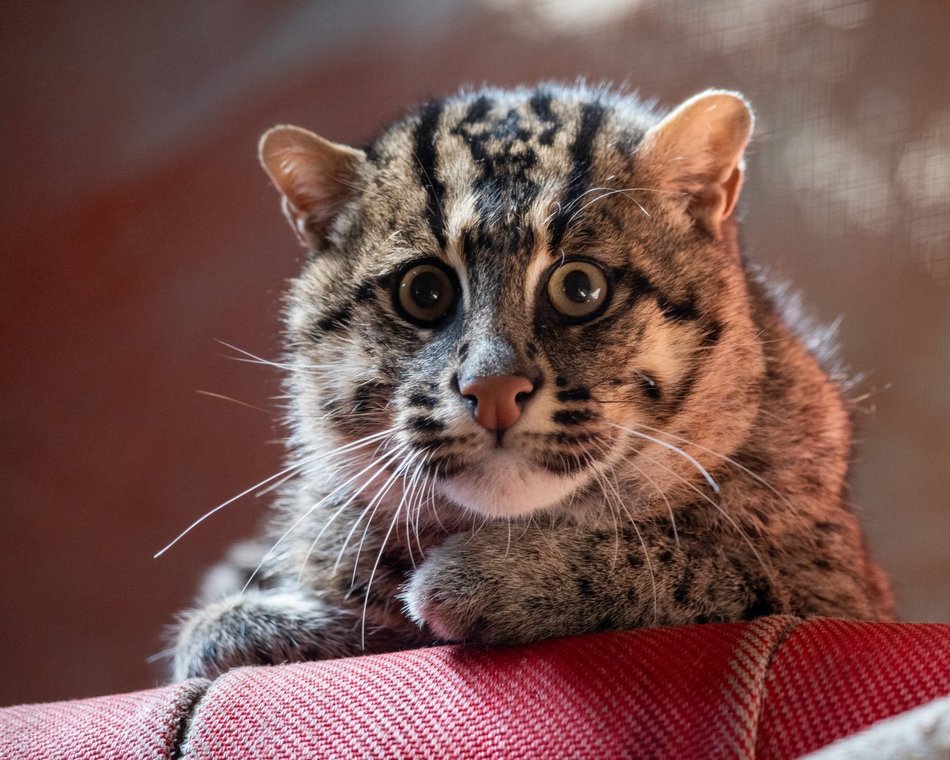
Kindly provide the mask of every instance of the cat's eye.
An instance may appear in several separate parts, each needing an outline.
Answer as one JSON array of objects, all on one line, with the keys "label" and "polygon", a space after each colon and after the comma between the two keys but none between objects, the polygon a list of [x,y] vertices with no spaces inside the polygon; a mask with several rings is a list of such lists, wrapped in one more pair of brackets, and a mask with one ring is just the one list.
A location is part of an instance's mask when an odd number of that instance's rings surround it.
[{"label": "cat's eye", "polygon": [[592,262],[585,260],[570,260],[557,267],[550,275],[547,286],[547,292],[550,303],[561,315],[572,321],[585,321],[600,315],[606,309],[610,295],[609,283],[604,270]]},{"label": "cat's eye", "polygon": [[404,268],[397,279],[394,292],[394,303],[401,316],[411,323],[424,327],[432,327],[437,325],[451,313],[457,300],[458,290],[454,274],[446,267],[435,260],[411,264]]}]

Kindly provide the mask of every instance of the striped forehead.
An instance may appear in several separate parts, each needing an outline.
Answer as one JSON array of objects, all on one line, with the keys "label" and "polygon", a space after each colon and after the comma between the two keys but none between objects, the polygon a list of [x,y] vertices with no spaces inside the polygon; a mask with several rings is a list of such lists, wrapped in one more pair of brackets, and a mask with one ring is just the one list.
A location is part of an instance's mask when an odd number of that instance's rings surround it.
[{"label": "striped forehead", "polygon": [[428,104],[421,111],[413,133],[415,173],[426,194],[426,216],[433,235],[452,265],[471,271],[525,268],[539,236],[547,239],[545,248],[555,254],[575,200],[590,186],[595,140],[605,112],[599,103],[564,103],[545,90],[526,93],[487,92],[474,98]]}]

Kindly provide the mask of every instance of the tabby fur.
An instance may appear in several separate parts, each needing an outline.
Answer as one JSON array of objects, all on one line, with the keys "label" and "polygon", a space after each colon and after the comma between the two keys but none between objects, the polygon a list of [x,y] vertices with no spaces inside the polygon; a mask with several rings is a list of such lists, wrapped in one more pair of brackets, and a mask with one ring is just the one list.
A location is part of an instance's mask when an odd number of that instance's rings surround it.
[{"label": "tabby fur", "polygon": [[[277,127],[262,138],[261,160],[282,195],[291,225],[312,254],[290,291],[285,322],[290,464],[261,542],[242,546],[212,575],[198,607],[182,615],[175,655],[175,677],[213,676],[234,666],[336,657],[451,641],[498,645],[628,627],[742,620],[775,613],[881,620],[894,616],[886,579],[869,559],[847,494],[851,425],[838,371],[822,369],[805,337],[794,330],[756,269],[741,256],[734,212],[753,115],[739,94],[707,90],[664,117],[633,97],[590,86],[544,84],[534,88],[473,90],[422,105],[388,128],[364,151],[337,145],[295,127]],[[400,312],[395,293],[407,265],[435,261],[459,290],[452,312],[435,327],[415,325]],[[584,321],[568,320],[553,307],[546,286],[553,270],[579,258],[604,271],[610,291],[604,312]],[[480,426],[460,377],[525,377],[533,389],[517,396],[519,420],[503,431]]]}]

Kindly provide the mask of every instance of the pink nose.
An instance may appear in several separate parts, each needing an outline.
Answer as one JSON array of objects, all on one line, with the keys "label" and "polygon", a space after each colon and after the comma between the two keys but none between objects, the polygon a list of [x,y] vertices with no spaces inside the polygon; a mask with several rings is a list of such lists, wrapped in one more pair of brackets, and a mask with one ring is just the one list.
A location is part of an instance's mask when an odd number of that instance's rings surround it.
[{"label": "pink nose", "polygon": [[531,393],[534,389],[532,382],[525,377],[510,375],[495,375],[472,378],[459,387],[460,394],[467,397],[474,397],[476,402],[475,419],[481,426],[489,430],[504,430],[515,424],[520,416],[519,395]]}]

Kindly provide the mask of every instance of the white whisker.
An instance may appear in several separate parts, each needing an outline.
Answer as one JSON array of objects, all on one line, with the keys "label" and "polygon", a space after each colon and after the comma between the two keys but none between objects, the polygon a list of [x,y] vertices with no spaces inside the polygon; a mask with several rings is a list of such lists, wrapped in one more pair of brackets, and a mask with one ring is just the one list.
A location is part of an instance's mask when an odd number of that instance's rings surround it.
[{"label": "white whisker", "polygon": [[213,515],[224,508],[254,491],[264,485],[289,473],[293,473],[301,468],[305,465],[299,462],[259,482],[227,500],[207,512],[193,522],[173,539],[170,543],[153,555],[153,559],[161,556],[185,536],[195,528]]},{"label": "white whisker", "polygon": [[721,491],[718,484],[701,464],[696,459],[686,452],[679,448],[671,444],[637,430],[613,423],[609,424],[632,435],[643,438],[668,449],[681,456],[693,465],[717,494]]}]

